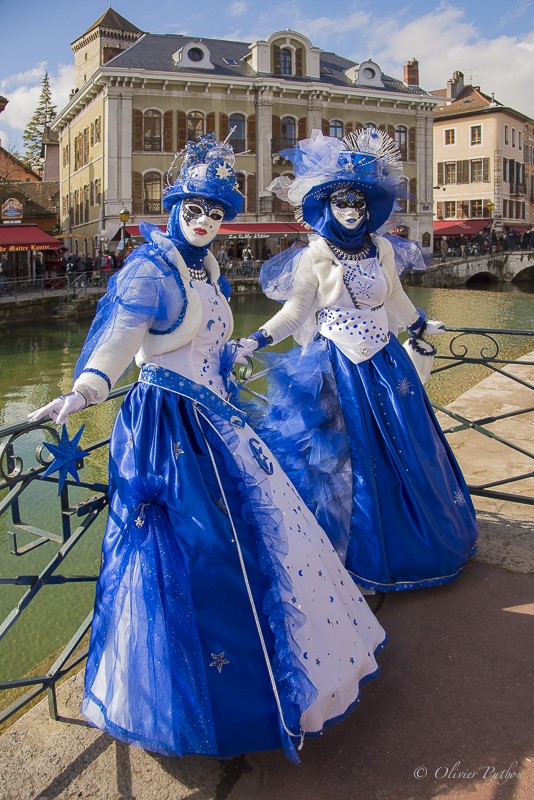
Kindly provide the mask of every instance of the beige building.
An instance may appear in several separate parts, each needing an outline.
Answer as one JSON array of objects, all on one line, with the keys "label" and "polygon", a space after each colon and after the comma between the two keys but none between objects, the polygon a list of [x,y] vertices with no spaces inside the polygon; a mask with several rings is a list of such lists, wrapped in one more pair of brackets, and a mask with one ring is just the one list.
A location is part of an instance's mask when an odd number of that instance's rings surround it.
[{"label": "beige building", "polygon": [[446,89],[432,93],[440,97],[442,104],[436,109],[434,117],[434,205],[435,233],[455,232],[454,221],[467,222],[466,233],[474,233],[490,223],[498,233],[506,226],[520,231],[529,227],[532,222],[534,155],[534,121],[525,115],[502,104],[480,91],[480,87],[464,86],[462,72],[455,72]]},{"label": "beige building", "polygon": [[283,30],[253,44],[175,35],[146,35],[110,8],[74,43],[76,90],[52,126],[59,136],[63,228],[73,249],[93,249],[101,243],[117,241],[120,224],[119,213],[124,206],[130,211],[129,233],[134,236],[142,219],[164,226],[168,215],[161,205],[166,173],[176,152],[201,135],[213,131],[219,140],[229,136],[238,156],[236,161],[246,208],[233,229],[248,225],[251,235],[264,236],[265,225],[276,223],[277,228],[294,221],[292,210],[265,189],[276,176],[291,173],[291,162],[283,160],[277,152],[308,136],[314,127],[338,138],[359,127],[374,126],[386,131],[397,141],[403,155],[407,182],[414,198],[399,216],[406,234],[430,246],[432,230],[432,122],[437,99],[419,87],[418,65],[415,60],[405,66],[405,82],[389,77],[371,60],[359,64],[317,48],[301,33]]}]

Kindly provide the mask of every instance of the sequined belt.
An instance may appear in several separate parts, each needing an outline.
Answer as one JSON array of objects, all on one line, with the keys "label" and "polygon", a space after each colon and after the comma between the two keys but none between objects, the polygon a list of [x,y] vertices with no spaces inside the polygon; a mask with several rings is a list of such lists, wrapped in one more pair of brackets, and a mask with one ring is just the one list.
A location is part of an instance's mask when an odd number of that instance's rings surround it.
[{"label": "sequined belt", "polygon": [[204,386],[198,384],[184,376],[162,367],[150,364],[144,364],[138,379],[142,382],[159,387],[186,397],[201,406],[209,410],[238,427],[244,428],[246,420],[245,414]]}]

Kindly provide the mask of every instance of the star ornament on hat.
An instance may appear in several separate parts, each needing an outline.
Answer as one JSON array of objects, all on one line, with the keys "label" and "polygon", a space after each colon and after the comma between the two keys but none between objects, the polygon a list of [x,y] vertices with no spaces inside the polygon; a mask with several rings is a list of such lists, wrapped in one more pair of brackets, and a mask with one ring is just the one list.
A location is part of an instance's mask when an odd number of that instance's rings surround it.
[{"label": "star ornament on hat", "polygon": [[[195,141],[188,142],[185,149],[177,153],[166,177],[167,183],[164,192],[163,205],[169,211],[184,198],[194,196],[204,198],[224,207],[224,222],[232,221],[242,210],[244,198],[239,189],[234,165],[235,155],[231,146],[227,141],[219,143],[213,134],[208,134]],[[182,161],[178,177],[172,182],[175,166],[181,159]]]},{"label": "star ornament on hat", "polygon": [[283,158],[293,161],[294,181],[287,176],[282,176],[271,183],[268,189],[294,206],[296,218],[314,228],[324,214],[325,205],[332,194],[341,189],[355,189],[363,193],[367,202],[369,232],[376,232],[392,215],[397,198],[407,198],[406,180],[403,176],[402,158],[397,144],[384,132],[374,128],[355,130],[342,140],[324,136],[320,130],[313,130],[310,138],[299,142],[297,146],[280,152]]}]

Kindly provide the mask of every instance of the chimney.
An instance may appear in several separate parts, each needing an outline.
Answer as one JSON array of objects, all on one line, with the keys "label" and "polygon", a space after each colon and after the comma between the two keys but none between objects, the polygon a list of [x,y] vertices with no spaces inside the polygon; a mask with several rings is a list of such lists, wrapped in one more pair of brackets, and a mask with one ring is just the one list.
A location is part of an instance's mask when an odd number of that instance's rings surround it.
[{"label": "chimney", "polygon": [[463,73],[459,71],[454,71],[452,79],[447,82],[447,99],[452,101],[463,91],[464,87],[464,77]]},{"label": "chimney", "polygon": [[404,83],[410,86],[419,86],[419,66],[418,62],[415,58],[407,62],[404,66]]}]

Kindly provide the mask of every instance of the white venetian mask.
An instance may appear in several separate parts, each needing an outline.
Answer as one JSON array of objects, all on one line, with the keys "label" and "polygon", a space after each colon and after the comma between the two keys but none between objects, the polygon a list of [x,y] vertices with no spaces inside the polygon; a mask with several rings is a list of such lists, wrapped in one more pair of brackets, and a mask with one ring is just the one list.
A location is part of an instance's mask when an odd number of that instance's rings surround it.
[{"label": "white venetian mask", "polygon": [[215,238],[223,221],[224,211],[223,207],[203,198],[192,197],[182,200],[179,216],[180,227],[185,239],[191,244],[198,247],[205,247]]},{"label": "white venetian mask", "polygon": [[342,189],[333,193],[330,198],[330,208],[333,216],[339,223],[343,227],[348,230],[355,230],[365,221],[367,210],[367,205],[365,197],[362,193],[356,190],[350,190]]}]

